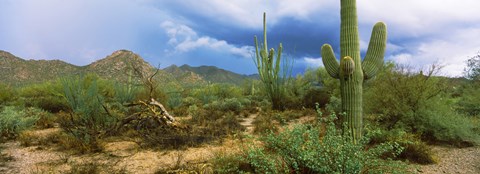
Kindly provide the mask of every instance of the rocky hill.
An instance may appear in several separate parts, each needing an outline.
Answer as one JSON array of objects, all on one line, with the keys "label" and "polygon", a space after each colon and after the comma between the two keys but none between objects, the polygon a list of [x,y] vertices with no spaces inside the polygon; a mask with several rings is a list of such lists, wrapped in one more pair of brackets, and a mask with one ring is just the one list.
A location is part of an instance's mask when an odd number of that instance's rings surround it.
[{"label": "rocky hill", "polygon": [[57,78],[66,75],[73,74],[77,74],[81,72],[83,68],[78,66],[73,65],[59,60],[25,60],[17,57],[9,53],[10,52],[0,51],[0,77],[3,83],[18,85],[30,83],[35,83]]},{"label": "rocky hill", "polygon": [[183,78],[185,76],[192,76],[192,74],[196,74],[201,78],[209,82],[218,83],[229,83],[238,85],[242,84],[245,79],[254,79],[257,77],[254,75],[249,76],[245,75],[242,75],[226,70],[213,66],[205,66],[193,67],[185,64],[179,67],[175,65],[170,66],[164,69],[163,70],[179,78]]},{"label": "rocky hill", "polygon": [[[158,69],[148,63],[140,56],[128,50],[120,50],[116,51],[102,59],[96,61],[86,66],[77,66],[58,60],[25,60],[15,56],[7,52],[0,50],[0,77],[3,83],[14,85],[23,85],[57,79],[63,76],[90,73],[94,73],[106,79],[114,79],[118,81],[126,81],[129,74],[132,74],[132,69],[136,69],[146,75],[151,74]],[[252,78],[248,76],[241,75],[225,70],[210,66],[193,67],[186,65],[178,67],[173,65],[162,70],[155,76],[159,82],[165,81],[170,82],[174,81],[180,84],[201,84],[209,82],[224,83],[241,84],[245,78]]]}]

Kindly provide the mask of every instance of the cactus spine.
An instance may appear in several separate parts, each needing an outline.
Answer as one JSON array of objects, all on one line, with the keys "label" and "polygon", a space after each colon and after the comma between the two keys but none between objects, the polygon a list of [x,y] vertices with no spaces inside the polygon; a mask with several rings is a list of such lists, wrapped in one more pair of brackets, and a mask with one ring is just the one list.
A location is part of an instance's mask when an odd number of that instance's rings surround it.
[{"label": "cactus spine", "polygon": [[341,58],[339,64],[336,58],[331,46],[327,44],[323,44],[321,51],[323,64],[331,77],[336,78],[340,80],[342,111],[346,114],[344,119],[347,123],[355,144],[362,136],[363,120],[362,98],[363,81],[368,79],[374,77],[383,64],[383,60],[386,46],[386,40],[387,36],[386,25],[382,22],[376,23],[373,29],[367,52],[363,62],[361,61],[360,52],[358,31],[358,27],[356,7],[356,0],[341,0],[341,15],[340,54]]}]

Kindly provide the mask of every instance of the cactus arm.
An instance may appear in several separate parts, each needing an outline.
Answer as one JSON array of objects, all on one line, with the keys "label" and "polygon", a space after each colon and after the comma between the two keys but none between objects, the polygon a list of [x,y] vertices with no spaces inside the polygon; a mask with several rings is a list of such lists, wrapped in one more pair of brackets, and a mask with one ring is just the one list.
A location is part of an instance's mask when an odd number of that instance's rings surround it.
[{"label": "cactus arm", "polygon": [[275,73],[278,74],[280,70],[281,59],[282,51],[282,44],[280,43],[278,48],[276,61],[275,64],[276,68],[275,66]]},{"label": "cactus arm", "polygon": [[383,61],[386,47],[387,33],[386,25],[382,22],[377,22],[379,23],[376,23],[372,31],[372,33],[370,41],[366,55],[362,64],[363,69],[364,73],[364,79],[369,79],[375,76],[379,69],[383,67]]},{"label": "cactus arm", "polygon": [[337,61],[332,48],[329,44],[324,44],[321,49],[322,61],[325,67],[325,68],[330,76],[337,79],[339,78],[339,62]]},{"label": "cactus arm", "polygon": [[351,75],[352,75],[355,69],[355,65],[354,61],[351,57],[347,56],[343,58],[344,59],[340,61],[340,72],[342,75],[340,76],[347,77]]}]

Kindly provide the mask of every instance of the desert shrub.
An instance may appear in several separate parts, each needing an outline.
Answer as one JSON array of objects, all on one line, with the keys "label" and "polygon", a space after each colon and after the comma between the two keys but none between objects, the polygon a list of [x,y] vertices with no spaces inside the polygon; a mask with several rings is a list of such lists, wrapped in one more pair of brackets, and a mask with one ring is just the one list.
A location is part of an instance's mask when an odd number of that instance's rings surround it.
[{"label": "desert shrub", "polygon": [[333,122],[335,115],[319,119],[325,123],[319,124],[297,125],[292,129],[288,129],[277,134],[271,133],[260,138],[264,145],[262,146],[252,144],[241,152],[232,156],[226,155],[217,157],[213,162],[218,173],[245,173],[249,172],[254,173],[384,173],[388,172],[399,173],[406,173],[406,166],[400,162],[380,158],[386,153],[391,153],[393,149],[397,149],[393,155],[399,154],[401,150],[396,143],[387,143],[372,147],[366,148],[365,142],[354,144],[349,136],[342,134],[343,131],[337,129]]},{"label": "desert shrub", "polygon": [[440,98],[436,98],[435,100],[430,103],[432,109],[428,109],[422,110],[419,114],[421,116],[417,125],[417,131],[421,133],[423,139],[432,142],[440,142],[454,145],[459,146],[469,146],[480,143],[480,133],[474,130],[478,129],[480,126],[478,123],[474,122],[472,118],[455,112],[445,100]]},{"label": "desert shrub", "polygon": [[480,83],[478,82],[474,82],[470,81],[469,84],[464,85],[462,89],[461,90],[461,95],[458,99],[458,102],[456,103],[457,109],[460,112],[470,116],[476,117],[480,117],[480,104],[479,106],[480,100]]},{"label": "desert shrub", "polygon": [[330,96],[327,91],[324,90],[319,88],[314,88],[312,87],[306,91],[306,93],[303,99],[304,106],[308,108],[314,108],[317,102],[321,107],[323,107],[328,103],[329,103]]},{"label": "desert shrub", "polygon": [[13,101],[16,100],[16,90],[10,86],[0,83],[0,106],[5,105],[8,103]]},{"label": "desert shrub", "polygon": [[198,112],[199,116],[206,119],[194,119],[192,114],[192,120],[187,120],[185,124],[190,126],[188,129],[184,130],[175,129],[167,127],[160,127],[149,129],[144,129],[138,130],[138,134],[142,137],[147,146],[164,149],[182,149],[188,147],[193,147],[201,145],[201,144],[224,138],[227,135],[235,134],[236,132],[243,131],[244,127],[240,124],[233,113],[207,112],[203,110]]},{"label": "desert shrub", "polygon": [[132,103],[136,98],[137,93],[138,95],[139,89],[138,87],[131,84],[124,84],[120,83],[116,82],[118,83],[114,83],[114,93],[113,97],[114,101],[115,101],[121,104],[130,103]]},{"label": "desert shrub", "polygon": [[19,94],[23,103],[26,107],[36,107],[50,112],[55,113],[62,111],[68,111],[68,105],[66,101],[62,95],[61,83],[45,82],[44,83],[28,85],[20,89]]},{"label": "desert shrub", "polygon": [[31,110],[36,110],[38,109],[33,109],[31,108],[27,109],[28,111],[22,109],[24,108],[17,108],[12,106],[8,106],[3,108],[3,109],[0,113],[0,137],[3,138],[9,139],[10,138],[15,138],[22,131],[31,128],[35,123],[38,119],[38,115],[31,115],[27,113],[33,112],[35,112]]},{"label": "desert shrub", "polygon": [[387,64],[383,72],[378,75],[375,80],[371,82],[365,95],[366,100],[365,109],[368,113],[375,115],[374,121],[378,125],[382,125],[382,128],[387,130],[400,129],[412,134],[419,135],[422,139],[434,142],[440,142],[452,144],[465,144],[465,142],[472,143],[478,140],[478,133],[474,132],[475,127],[479,127],[474,122],[455,112],[448,94],[445,93],[446,86],[442,78],[433,76],[440,69],[434,65],[425,74],[421,71],[417,72],[405,66],[396,66],[393,64]]},{"label": "desert shrub", "polygon": [[434,66],[424,75],[422,71],[417,71],[407,66],[390,63],[384,67],[382,72],[378,74],[376,78],[367,84],[368,88],[366,91],[365,96],[365,109],[367,113],[375,114],[379,115],[377,121],[381,122],[386,128],[391,129],[399,127],[415,131],[418,120],[422,116],[418,114],[421,110],[429,109],[428,105],[434,97],[440,96],[445,89],[444,81],[442,79],[435,77],[435,73],[439,71],[438,67]]},{"label": "desert shrub", "polygon": [[425,142],[421,141],[420,137],[411,133],[406,132],[400,129],[388,130],[376,128],[368,127],[366,128],[367,136],[371,138],[369,144],[373,145],[377,144],[386,143],[397,143],[403,150],[399,155],[395,157],[387,154],[387,157],[391,157],[396,159],[405,160],[416,163],[421,164],[432,164],[438,162],[434,154],[431,149]]},{"label": "desert shrub", "polygon": [[278,130],[277,124],[275,124],[274,120],[276,119],[275,116],[275,114],[273,114],[270,112],[261,112],[252,123],[254,127],[253,132],[257,134],[261,134],[271,132],[277,132]]},{"label": "desert shrub", "polygon": [[239,114],[245,107],[245,105],[249,105],[252,103],[247,99],[230,98],[222,100],[214,101],[203,106],[206,110],[215,110],[225,112],[233,112],[237,114]]},{"label": "desert shrub", "polygon": [[182,104],[182,97],[181,93],[177,92],[173,92],[168,94],[168,99],[166,104],[168,108],[174,109],[180,107]]},{"label": "desert shrub", "polygon": [[202,104],[200,100],[193,97],[186,97],[182,99],[182,101],[183,105],[189,107],[187,106],[196,105]]},{"label": "desert shrub", "polygon": [[97,83],[97,77],[93,76],[87,76],[85,77],[68,77],[61,80],[64,90],[64,95],[71,109],[69,114],[62,117],[60,117],[60,125],[64,130],[78,139],[87,146],[91,146],[94,150],[98,139],[102,132],[104,132],[115,124],[116,118],[108,114],[106,107],[104,104],[104,99],[99,90]]},{"label": "desert shrub", "polygon": [[158,101],[163,102],[168,100],[168,97],[164,91],[160,88],[154,88],[152,92],[153,93],[150,93],[150,89],[148,89],[148,87],[143,86],[138,89],[138,91],[135,100],[149,100],[149,97],[151,97],[157,100]]},{"label": "desert shrub", "polygon": [[231,98],[238,98],[242,97],[242,92],[241,88],[233,85],[227,84],[208,84],[208,85],[198,88],[191,90],[189,96],[195,98],[201,102],[201,104],[207,104],[211,103],[215,101],[228,99]]},{"label": "desert shrub", "polygon": [[245,129],[239,122],[237,119],[238,115],[231,111],[224,111],[216,109],[205,109],[204,107],[200,107],[194,104],[188,107],[187,112],[191,117],[190,119],[181,120],[182,124],[189,126],[185,129],[174,129],[160,126],[156,128],[138,129],[137,130],[148,146],[155,147],[180,149],[187,147],[197,146],[206,142],[221,139],[226,136],[234,134]]},{"label": "desert shrub", "polygon": [[56,117],[55,115],[49,112],[42,109],[36,108],[30,108],[25,111],[27,115],[38,117],[38,119],[35,123],[35,127],[38,128],[50,128],[54,127],[55,123],[57,122]]}]

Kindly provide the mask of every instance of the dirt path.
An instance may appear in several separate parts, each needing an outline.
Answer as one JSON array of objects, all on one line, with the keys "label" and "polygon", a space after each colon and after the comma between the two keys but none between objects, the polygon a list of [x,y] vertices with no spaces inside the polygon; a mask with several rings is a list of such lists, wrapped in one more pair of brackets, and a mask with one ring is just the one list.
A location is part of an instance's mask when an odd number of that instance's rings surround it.
[{"label": "dirt path", "polygon": [[442,173],[451,174],[480,174],[480,147],[458,148],[438,146],[433,146],[432,149],[437,155],[439,160],[438,164],[426,165],[415,165],[418,173],[431,174],[444,174]]},{"label": "dirt path", "polygon": [[249,116],[245,118],[240,121],[240,124],[246,128],[245,132],[251,134],[253,133],[254,129],[253,123],[256,118],[259,115],[257,114],[253,114],[249,115]]}]

